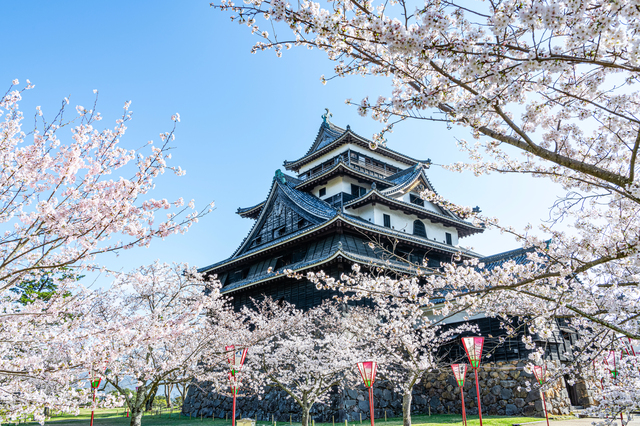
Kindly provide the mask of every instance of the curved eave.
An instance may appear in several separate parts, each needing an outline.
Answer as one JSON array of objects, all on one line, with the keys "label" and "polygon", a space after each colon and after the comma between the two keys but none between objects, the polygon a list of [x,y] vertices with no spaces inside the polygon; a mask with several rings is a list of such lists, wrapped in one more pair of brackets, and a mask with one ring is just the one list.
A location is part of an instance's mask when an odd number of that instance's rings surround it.
[{"label": "curved eave", "polygon": [[484,228],[478,227],[466,222],[457,220],[431,211],[413,204],[387,197],[376,190],[372,190],[363,196],[353,200],[345,204],[344,208],[356,209],[363,206],[374,203],[379,203],[387,206],[393,210],[400,210],[407,214],[412,214],[421,219],[427,219],[433,222],[438,222],[456,228],[460,238],[479,233],[484,232]]},{"label": "curved eave", "polygon": [[267,201],[263,201],[263,202],[257,205],[251,207],[245,208],[238,208],[237,212],[236,213],[240,216],[244,218],[246,218],[257,219],[261,212],[266,202]]},{"label": "curved eave", "polygon": [[421,161],[410,157],[409,157],[387,148],[380,146],[373,151],[369,147],[372,142],[358,135],[350,130],[346,130],[344,134],[343,134],[331,143],[322,148],[294,161],[286,161],[282,164],[286,169],[297,173],[300,168],[306,164],[327,153],[335,149],[340,145],[348,143],[354,143],[362,146],[371,151],[380,153],[387,157],[406,164],[412,166]]},{"label": "curved eave", "polygon": [[374,181],[382,185],[388,186],[392,184],[382,178],[379,178],[356,170],[350,167],[346,164],[342,162],[338,162],[336,165],[324,172],[318,175],[303,181],[294,188],[298,190],[305,190],[313,187],[317,185],[322,185],[335,176],[344,173],[365,181]]},{"label": "curved eave", "polygon": [[247,262],[298,243],[302,240],[310,238],[322,233],[335,226],[353,229],[366,235],[372,234],[375,238],[381,234],[402,240],[408,244],[433,250],[450,255],[459,253],[466,258],[481,257],[478,253],[465,249],[444,244],[421,237],[353,219],[338,213],[334,218],[303,230],[274,241],[262,247],[258,247],[240,256],[229,258],[217,263],[198,269],[199,273],[221,273],[239,264]]},{"label": "curved eave", "polygon": [[410,192],[416,185],[417,187],[419,181],[423,182],[427,187],[431,191],[435,192],[435,191],[431,183],[421,169],[412,173],[410,178],[403,182],[385,190],[381,191],[385,196],[391,196],[400,193],[405,194],[403,193]]},{"label": "curved eave", "polygon": [[348,261],[359,264],[382,267],[400,273],[414,274],[418,272],[415,267],[407,267],[397,262],[390,263],[380,259],[371,258],[351,253],[340,249],[338,249],[328,255],[310,262],[306,262],[302,265],[298,266],[294,265],[284,267],[279,270],[261,276],[257,278],[238,285],[230,285],[226,288],[221,289],[222,294],[229,294],[272,281],[288,277],[284,270],[290,270],[296,273],[300,273],[307,270],[315,269],[323,265],[331,263],[335,261],[341,262]]},{"label": "curved eave", "polygon": [[[296,204],[299,208],[306,211],[311,215],[321,220],[325,220],[329,219],[335,215],[335,211],[330,215],[318,211],[314,212],[309,210],[309,206],[302,203],[300,199],[296,199],[287,193],[294,190],[290,187],[286,187],[287,183],[281,183],[275,178],[274,178],[270,192],[264,206],[269,206],[273,201],[276,195],[276,190],[279,186],[292,203]],[[257,230],[263,221],[267,209],[262,208],[253,227],[232,256],[236,256],[246,248],[255,235]],[[321,200],[317,200],[327,206],[330,206]],[[270,246],[273,242],[268,243]]]}]

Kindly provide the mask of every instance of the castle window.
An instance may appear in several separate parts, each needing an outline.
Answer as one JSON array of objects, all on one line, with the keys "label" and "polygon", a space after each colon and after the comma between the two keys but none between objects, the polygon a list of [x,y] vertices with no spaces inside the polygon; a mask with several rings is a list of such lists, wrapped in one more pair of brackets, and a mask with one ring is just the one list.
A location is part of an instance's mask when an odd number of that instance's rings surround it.
[{"label": "castle window", "polygon": [[424,206],[424,200],[417,196],[413,194],[410,194],[410,202],[417,205],[425,207]]},{"label": "castle window", "polygon": [[279,237],[285,234],[286,227],[284,226],[282,226],[273,230],[272,236],[274,239]]},{"label": "castle window", "polygon": [[446,242],[448,245],[452,245],[452,237],[451,233],[445,233],[446,241]]},{"label": "castle window", "polygon": [[351,195],[355,197],[358,197],[365,194],[366,193],[366,189],[357,185],[351,184]]},{"label": "castle window", "polygon": [[419,220],[415,220],[413,223],[413,233],[414,235],[426,238],[427,237],[426,232],[426,230],[423,222]]},{"label": "castle window", "polygon": [[391,226],[391,220],[390,215],[384,214],[383,215],[383,219],[384,227],[386,227],[390,228]]},{"label": "castle window", "polygon": [[326,195],[326,188],[320,188],[319,193],[319,197],[322,197]]}]

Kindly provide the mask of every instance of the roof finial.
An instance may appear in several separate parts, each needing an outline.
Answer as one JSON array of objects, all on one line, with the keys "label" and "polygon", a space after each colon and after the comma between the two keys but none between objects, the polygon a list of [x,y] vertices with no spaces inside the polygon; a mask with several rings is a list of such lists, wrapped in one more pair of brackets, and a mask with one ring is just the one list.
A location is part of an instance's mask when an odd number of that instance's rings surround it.
[{"label": "roof finial", "polygon": [[325,112],[321,117],[323,120],[323,124],[328,124],[330,116],[331,117],[332,117],[332,113],[330,112],[328,108],[325,108]]},{"label": "roof finial", "polygon": [[286,179],[284,174],[282,173],[280,169],[277,169],[275,173],[275,174],[274,178],[284,184],[286,183]]}]

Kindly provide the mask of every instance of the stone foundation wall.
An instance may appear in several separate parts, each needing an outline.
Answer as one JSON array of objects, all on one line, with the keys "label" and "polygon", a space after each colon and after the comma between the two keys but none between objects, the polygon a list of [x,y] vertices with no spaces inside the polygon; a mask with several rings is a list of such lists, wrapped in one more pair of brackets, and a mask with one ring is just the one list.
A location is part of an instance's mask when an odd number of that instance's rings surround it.
[{"label": "stone foundation wall", "polygon": [[[483,415],[532,416],[544,417],[543,405],[539,389],[526,390],[525,380],[533,385],[535,381],[532,375],[524,372],[522,361],[484,363],[478,372]],[[413,389],[412,413],[461,413],[460,391],[451,372],[428,374],[422,382]],[[260,399],[256,396],[237,396],[236,418],[250,417],[263,421],[275,420],[279,422],[300,421],[300,409],[286,393],[277,389],[271,389]],[[363,386],[355,389],[331,392],[327,402],[314,404],[310,414],[317,422],[342,422],[346,419],[352,421],[369,418],[368,392]],[[231,417],[232,398],[209,391],[206,385],[199,386],[194,384],[190,389],[183,407],[183,414],[187,415],[222,418]],[[393,391],[393,385],[378,380],[374,386],[374,409],[376,418],[402,416],[402,395]],[[546,394],[549,414],[570,414],[570,403],[564,380],[560,379]],[[466,412],[470,415],[478,415],[474,371],[469,371],[465,380],[464,393]]]}]

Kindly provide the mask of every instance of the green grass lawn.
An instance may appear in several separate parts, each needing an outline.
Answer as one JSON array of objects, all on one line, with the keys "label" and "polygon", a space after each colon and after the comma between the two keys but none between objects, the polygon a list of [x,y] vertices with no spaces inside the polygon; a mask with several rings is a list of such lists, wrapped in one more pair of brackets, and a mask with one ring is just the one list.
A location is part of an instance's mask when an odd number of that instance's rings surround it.
[{"label": "green grass lawn", "polygon": [[[191,418],[180,415],[179,411],[170,412],[166,411],[159,415],[144,415],[142,421],[142,425],[149,426],[173,425],[178,426],[231,426],[231,420],[204,418]],[[452,426],[463,426],[461,415],[449,414],[427,416],[423,415],[412,415],[412,426],[433,426],[446,424]],[[94,416],[94,426],[125,426],[130,424],[130,419],[123,416],[123,408],[118,409],[97,410]],[[80,415],[76,416],[53,416],[46,424],[57,426],[78,426],[82,424],[89,424],[91,412],[87,410],[81,410]],[[545,420],[540,418],[527,417],[483,416],[483,426],[510,426],[517,423],[523,423]],[[386,422],[382,419],[377,419],[376,423],[380,426],[402,426],[402,418],[389,418]],[[468,416],[468,426],[479,426],[478,416]],[[349,422],[348,426],[366,426],[371,425],[367,419],[363,419],[362,423],[358,422]],[[273,426],[271,422],[258,421],[256,426]],[[315,426],[334,426],[332,423],[316,423]],[[289,422],[279,422],[276,426],[289,426]],[[301,423],[293,423],[292,426],[301,426]],[[335,426],[341,426],[345,424],[336,422]],[[27,423],[34,426],[36,423]]]}]

